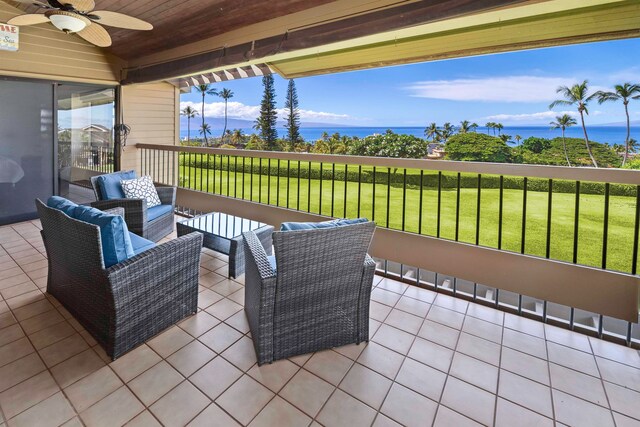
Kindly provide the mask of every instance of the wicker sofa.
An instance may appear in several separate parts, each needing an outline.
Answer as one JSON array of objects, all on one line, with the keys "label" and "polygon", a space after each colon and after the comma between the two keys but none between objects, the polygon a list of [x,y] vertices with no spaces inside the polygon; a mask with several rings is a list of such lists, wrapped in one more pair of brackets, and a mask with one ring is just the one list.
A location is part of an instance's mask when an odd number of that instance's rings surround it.
[{"label": "wicker sofa", "polygon": [[366,254],[376,226],[372,221],[357,224],[325,229],[278,232],[273,233],[275,257],[269,257],[253,231],[243,234],[245,249],[245,307],[259,364],[270,363],[276,360],[320,350],[369,340],[369,303],[376,262]]},{"label": "wicker sofa", "polygon": [[37,199],[36,203],[42,226],[42,234],[49,262],[47,292],[56,298],[103,347],[110,358],[115,359],[165,329],[197,311],[199,263],[202,244],[202,234],[193,233],[154,247],[108,268],[104,267],[100,230],[98,226],[71,218],[58,209],[48,207]]},{"label": "wicker sofa", "polygon": [[91,184],[97,201],[90,204],[92,206],[102,210],[120,207],[125,208],[125,220],[130,231],[149,240],[156,242],[169,234],[173,231],[175,222],[174,215],[176,196],[176,187],[157,186],[156,189],[162,205],[171,207],[157,217],[152,219],[149,218],[149,210],[144,199],[129,199],[125,198],[107,199],[103,193],[98,182],[98,175],[91,177]]}]

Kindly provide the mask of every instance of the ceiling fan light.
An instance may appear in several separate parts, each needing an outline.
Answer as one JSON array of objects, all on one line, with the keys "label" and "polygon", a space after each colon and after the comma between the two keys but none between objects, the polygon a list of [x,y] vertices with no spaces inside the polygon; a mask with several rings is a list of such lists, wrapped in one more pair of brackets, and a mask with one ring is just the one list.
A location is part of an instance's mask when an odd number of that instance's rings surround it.
[{"label": "ceiling fan light", "polygon": [[84,29],[88,24],[82,19],[64,14],[54,14],[49,16],[51,23],[57,28],[67,33],[76,33]]}]

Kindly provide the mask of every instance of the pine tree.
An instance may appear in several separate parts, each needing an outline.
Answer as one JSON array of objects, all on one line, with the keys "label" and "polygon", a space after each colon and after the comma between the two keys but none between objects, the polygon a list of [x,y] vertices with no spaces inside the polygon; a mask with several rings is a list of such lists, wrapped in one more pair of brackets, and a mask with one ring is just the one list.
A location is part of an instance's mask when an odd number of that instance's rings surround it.
[{"label": "pine tree", "polygon": [[276,127],[277,115],[275,97],[274,80],[272,75],[265,75],[262,79],[264,90],[263,98],[261,102],[260,115],[256,120],[254,127],[255,129],[259,130],[260,136],[266,144],[268,150],[275,150],[277,147],[277,132]]},{"label": "pine tree", "polygon": [[285,109],[288,111],[286,121],[285,127],[287,130],[287,138],[289,141],[291,147],[295,147],[296,144],[301,141],[300,130],[300,115],[298,105],[298,99],[297,92],[294,80],[292,78],[288,83],[287,95],[285,102]]}]

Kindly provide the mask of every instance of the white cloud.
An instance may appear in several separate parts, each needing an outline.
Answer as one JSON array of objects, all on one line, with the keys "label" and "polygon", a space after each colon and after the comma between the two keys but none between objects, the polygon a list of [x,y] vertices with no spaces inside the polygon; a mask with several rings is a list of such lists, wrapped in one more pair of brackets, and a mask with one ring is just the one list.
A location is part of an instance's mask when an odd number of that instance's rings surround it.
[{"label": "white cloud", "polygon": [[[503,76],[480,78],[420,81],[409,85],[405,88],[410,92],[410,96],[417,97],[458,101],[516,102],[550,102],[557,98],[556,90],[558,86],[565,85],[569,86],[578,83],[577,79],[569,77],[540,77],[523,75],[525,76]],[[600,87],[591,87],[591,91],[600,90]]]},{"label": "white cloud", "polygon": [[[240,102],[228,102],[228,118],[247,120],[254,120],[259,116],[260,106],[256,106],[246,105]],[[314,121],[318,120],[323,122],[342,121],[351,119],[350,115],[300,109],[300,116],[303,121]],[[224,102],[205,103],[204,113],[206,117],[219,118],[224,118]],[[180,102],[180,109],[184,109],[187,105],[195,109],[201,114],[202,110],[202,104],[197,102],[189,101]],[[283,108],[277,110],[278,116],[281,120],[285,117],[287,110]]]},{"label": "white cloud", "polygon": [[554,120],[558,116],[565,114],[567,114],[573,117],[578,117],[579,115],[577,111],[543,111],[545,112],[540,112],[520,114],[498,114],[484,117],[480,120],[512,122],[510,121],[521,122],[533,122]]}]

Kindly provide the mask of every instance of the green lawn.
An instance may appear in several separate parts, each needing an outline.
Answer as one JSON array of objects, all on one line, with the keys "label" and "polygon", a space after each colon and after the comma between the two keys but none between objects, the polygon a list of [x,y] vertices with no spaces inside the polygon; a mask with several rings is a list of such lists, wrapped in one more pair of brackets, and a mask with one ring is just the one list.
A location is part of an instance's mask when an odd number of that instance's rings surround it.
[{"label": "green lawn", "polygon": [[[327,175],[331,176],[331,165],[324,165],[326,179],[300,179],[254,174],[230,171],[228,180],[225,163],[222,175],[219,170],[194,168],[180,169],[181,181],[185,187],[220,194],[336,217],[353,217],[362,216],[372,219],[380,226],[403,230],[403,205],[405,206],[404,230],[433,236],[437,235],[438,190],[436,186],[422,186],[422,206],[420,206],[420,185],[408,186],[404,198],[402,185],[387,186],[385,177],[378,178],[375,187],[375,211],[372,183],[346,182],[327,180]],[[633,235],[636,204],[635,197],[610,196],[607,260],[606,269],[630,272],[632,267]],[[604,202],[604,195],[581,194],[580,205],[577,263],[600,267],[602,263]],[[552,201],[550,259],[573,261],[575,202],[575,194],[554,192]],[[527,204],[525,254],[546,256],[548,191],[527,191]],[[503,194],[502,249],[521,252],[523,196],[522,189],[505,189]],[[481,188],[479,245],[498,248],[499,189]],[[458,241],[476,244],[478,192],[476,188],[461,188],[460,197]],[[455,240],[457,193],[456,188],[446,188],[441,191],[440,214],[440,238]],[[357,173],[358,166],[350,166],[348,171]],[[339,165],[336,170],[344,170],[344,165]],[[445,174],[450,176],[455,182],[455,174]],[[395,178],[402,177],[401,170]],[[407,171],[413,175],[419,171]],[[304,162],[302,168],[308,168]],[[297,164],[291,168],[297,170]]]}]

